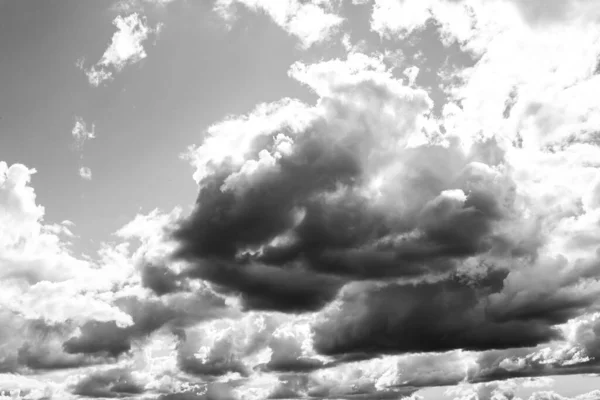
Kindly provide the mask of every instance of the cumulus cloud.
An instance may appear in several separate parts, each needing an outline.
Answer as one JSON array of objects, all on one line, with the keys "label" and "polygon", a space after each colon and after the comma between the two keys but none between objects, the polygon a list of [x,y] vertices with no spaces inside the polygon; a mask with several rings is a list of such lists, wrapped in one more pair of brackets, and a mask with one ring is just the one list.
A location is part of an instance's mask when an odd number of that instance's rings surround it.
[{"label": "cumulus cloud", "polygon": [[91,321],[111,321],[123,327],[132,323],[131,317],[112,304],[110,288],[112,284],[110,269],[96,269],[89,262],[75,258],[70,252],[68,243],[65,239],[73,235],[65,225],[44,225],[43,220],[45,209],[36,203],[36,195],[29,183],[35,171],[20,164],[10,165],[0,162],[0,220],[4,229],[0,239],[0,307],[1,335],[3,344],[0,354],[0,363],[2,372],[18,373],[27,371],[63,369],[99,363],[103,360],[94,356],[72,355],[65,352],[62,345],[65,340],[76,332],[78,325]]},{"label": "cumulus cloud", "polygon": [[[554,331],[548,324],[535,319],[496,321],[488,316],[477,300],[484,296],[478,293],[499,284],[504,276],[498,276],[499,280],[489,283],[489,287],[473,288],[451,281],[420,285],[392,285],[372,290],[367,288],[342,299],[341,309],[324,316],[324,322],[315,325],[315,346],[322,352],[328,354],[378,352],[382,353],[444,351],[456,349],[481,350],[501,348],[530,347],[559,337],[559,333]],[[407,332],[406,326],[412,327]]]},{"label": "cumulus cloud", "polygon": [[325,0],[318,0],[302,1],[296,0],[280,2],[275,2],[266,0],[217,0],[213,9],[230,25],[236,18],[236,6],[242,6],[255,12],[262,12],[266,14],[279,26],[291,35],[296,36],[304,48],[308,48],[315,44],[326,40],[332,36],[344,20],[335,11],[335,1]]},{"label": "cumulus cloud", "polygon": [[[455,269],[468,258],[481,257],[497,258],[510,254],[527,254],[533,250],[522,244],[512,225],[519,214],[514,206],[514,185],[503,162],[503,150],[493,142],[479,143],[466,153],[455,136],[444,143],[429,143],[422,132],[436,129],[430,117],[431,101],[422,89],[407,87],[393,77],[379,59],[354,53],[347,61],[336,60],[309,66],[298,64],[293,66],[290,73],[322,96],[314,108],[301,107],[292,101],[261,107],[252,115],[211,128],[206,148],[200,145],[190,156],[197,168],[196,177],[201,187],[196,209],[173,234],[181,243],[177,256],[196,262],[188,275],[211,280],[240,293],[247,307],[298,310],[315,310],[332,300],[343,283],[356,279],[397,278],[418,280],[430,275],[440,278]],[[238,147],[239,156],[226,158],[211,149],[224,145],[237,135],[229,129],[242,125],[246,147]],[[290,125],[262,122],[264,110],[277,107],[276,116],[303,113]],[[243,123],[253,124],[244,130]]]},{"label": "cumulus cloud", "polygon": [[[45,209],[36,203],[36,194],[29,182],[35,171],[19,164],[9,166],[3,161],[0,165],[0,220],[4,228],[0,237],[0,341],[0,379],[6,374],[45,374],[38,385],[25,385],[21,393],[24,398],[48,398],[50,392],[61,398],[70,398],[68,393],[99,397],[121,397],[125,394],[142,393],[148,382],[135,380],[124,367],[102,372],[93,369],[99,364],[120,362],[135,355],[142,345],[153,340],[151,336],[164,332],[177,335],[180,330],[205,320],[234,315],[225,300],[206,288],[203,293],[200,285],[194,285],[195,293],[178,293],[158,299],[145,291],[137,269],[141,260],[159,256],[169,245],[156,240],[170,217],[153,213],[145,220],[158,220],[153,224],[139,224],[141,216],[125,226],[117,233],[125,242],[103,245],[95,260],[77,258],[72,254],[68,240],[74,234],[69,230],[75,225],[68,221],[58,224],[45,224],[43,220]],[[92,368],[89,376],[80,378],[77,382],[51,377],[63,370],[84,370]],[[141,237],[137,247],[129,241]],[[131,244],[135,251],[128,251]]]},{"label": "cumulus cloud", "polygon": [[[120,243],[105,244],[97,261],[76,259],[68,250],[69,224],[46,224],[29,182],[34,171],[20,165],[0,164],[0,223],[8,228],[0,232],[1,323],[0,373],[79,370],[62,388],[74,395],[97,397],[147,396],[162,399],[257,399],[273,398],[366,399],[417,398],[421,388],[446,385],[456,400],[517,399],[519,387],[537,385],[529,400],[567,399],[546,389],[549,375],[596,373],[600,370],[599,274],[600,168],[597,140],[597,61],[600,30],[593,22],[598,8],[588,1],[528,2],[517,0],[372,0],[370,26],[381,38],[380,46],[394,46],[434,30],[442,53],[454,46],[472,58],[473,66],[457,71],[442,70],[443,105],[423,84],[432,73],[424,51],[422,64],[401,60],[391,64],[394,48],[369,53],[367,45],[357,49],[345,38],[346,57],[293,63],[288,75],[315,95],[313,104],[290,98],[258,105],[243,116],[230,116],[205,130],[201,144],[190,147],[184,157],[194,166],[199,192],[191,213],[154,211],[138,216],[114,234]],[[338,2],[219,0],[214,8],[230,22],[242,8],[263,12],[308,48],[328,38],[343,25]],[[98,82],[146,56],[142,44],[152,32],[143,18],[133,14],[116,22],[119,31],[94,71]],[[78,120],[72,134],[82,143],[94,135]],[[596,398],[597,391],[575,399]]]},{"label": "cumulus cloud", "polygon": [[[593,108],[584,93],[595,85],[595,56],[570,47],[578,67],[569,69],[551,50],[577,38],[591,51],[595,33],[581,31],[570,13],[563,18],[565,38],[532,21],[511,2],[399,2],[379,0],[374,4],[371,27],[389,40],[418,31],[434,18],[445,45],[457,42],[474,55],[476,64],[446,89],[449,101],[439,118],[433,114],[433,101],[415,81],[420,68],[404,68],[406,80],[398,79],[386,65],[384,56],[362,54],[353,50],[346,59],[294,64],[288,74],[319,96],[314,106],[291,99],[260,105],[248,115],[229,119],[208,128],[203,144],[191,148],[186,156],[195,167],[199,193],[193,213],[181,219],[171,237],[178,243],[173,260],[190,262],[190,266],[159,281],[169,282],[156,293],[168,293],[197,280],[208,281],[221,294],[237,298],[245,309],[310,315],[311,349],[323,360],[308,363],[307,381],[288,379],[275,396],[305,395],[330,396],[315,389],[314,379],[329,375],[333,386],[340,384],[343,368],[394,368],[388,373],[373,373],[365,386],[379,382],[379,388],[422,386],[595,371],[595,319],[574,323],[597,308],[598,282],[594,227],[597,223],[597,148],[592,139]],[[243,350],[232,350],[232,341],[223,341],[202,362],[185,356],[180,363],[202,375],[218,372],[253,376]],[[529,53],[536,43],[547,45],[550,53],[538,60]],[[505,395],[500,389],[482,385],[483,395]],[[512,53],[520,65],[502,69]],[[418,377],[406,372],[419,364],[424,375]],[[262,372],[278,364],[272,360],[262,364]],[[527,44],[519,47],[512,41],[524,36]],[[413,358],[412,353],[427,353],[429,358]],[[362,391],[356,387],[340,396]],[[533,160],[544,168],[531,169]],[[503,79],[492,78],[497,70]]]},{"label": "cumulus cloud", "polygon": [[153,28],[149,26],[145,17],[137,13],[133,13],[125,17],[119,15],[113,20],[113,24],[117,28],[117,32],[113,34],[111,42],[98,62],[87,68],[83,67],[83,62],[78,62],[78,64],[85,73],[90,84],[97,87],[106,81],[113,79],[115,74],[118,73],[127,66],[137,63],[148,56],[142,43],[147,40],[149,36],[157,32],[157,28]]}]

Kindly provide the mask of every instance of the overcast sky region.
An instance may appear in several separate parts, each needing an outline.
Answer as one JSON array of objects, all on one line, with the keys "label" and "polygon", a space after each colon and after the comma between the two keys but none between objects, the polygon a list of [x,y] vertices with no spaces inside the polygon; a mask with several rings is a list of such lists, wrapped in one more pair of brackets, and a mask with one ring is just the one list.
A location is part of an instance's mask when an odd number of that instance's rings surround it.
[{"label": "overcast sky region", "polygon": [[255,400],[278,399],[387,400],[600,400],[600,1],[587,0],[0,0],[0,400],[138,399],[143,400]]}]

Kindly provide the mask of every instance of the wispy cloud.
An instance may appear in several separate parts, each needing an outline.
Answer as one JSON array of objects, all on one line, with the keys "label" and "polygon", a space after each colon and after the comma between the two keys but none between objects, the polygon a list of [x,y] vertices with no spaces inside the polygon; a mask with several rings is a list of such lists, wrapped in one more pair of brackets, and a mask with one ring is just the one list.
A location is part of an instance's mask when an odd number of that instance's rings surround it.
[{"label": "wispy cloud", "polygon": [[90,140],[95,138],[95,126],[93,123],[89,130],[86,123],[82,117],[75,117],[75,122],[71,132],[73,137],[75,141],[74,145],[76,150],[82,151],[85,143]]},{"label": "wispy cloud", "polygon": [[[73,149],[79,154],[79,164],[83,163],[84,157],[84,145],[90,140],[96,138],[95,133],[95,125],[93,124],[89,127],[82,117],[75,117],[75,121],[71,133],[74,140],[73,145]],[[92,172],[90,168],[80,165],[79,170],[79,174],[82,179],[88,180],[92,180]]]}]

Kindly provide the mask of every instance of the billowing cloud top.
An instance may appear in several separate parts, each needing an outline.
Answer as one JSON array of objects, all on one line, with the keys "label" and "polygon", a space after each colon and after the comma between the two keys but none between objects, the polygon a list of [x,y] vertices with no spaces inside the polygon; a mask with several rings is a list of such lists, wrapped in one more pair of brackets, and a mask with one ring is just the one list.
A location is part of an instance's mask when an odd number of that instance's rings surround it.
[{"label": "billowing cloud top", "polygon": [[[217,0],[210,6],[221,23],[234,24],[259,12],[297,40],[303,58],[289,66],[288,77],[311,93],[312,101],[286,97],[259,104],[242,115],[231,115],[209,126],[182,156],[192,164],[199,193],[191,210],[140,214],[116,232],[94,257],[78,257],[72,249],[73,223],[49,224],[30,184],[33,169],[0,161],[0,258],[0,396],[12,393],[18,398],[241,399],[422,399],[429,387],[448,387],[440,396],[463,400],[517,399],[524,390],[531,400],[570,399],[550,390],[552,376],[597,373],[600,369],[600,247],[600,150],[597,133],[600,127],[598,57],[600,53],[600,8],[594,1],[456,0],[266,1],[258,0]],[[85,72],[94,86],[147,56],[142,43],[155,31],[140,12],[115,18],[117,30],[102,58]],[[78,117],[72,132],[79,146],[95,135]],[[120,13],[175,1],[118,2]],[[368,11],[369,33],[354,31],[355,10]],[[579,400],[599,398],[597,391],[574,397]]]}]

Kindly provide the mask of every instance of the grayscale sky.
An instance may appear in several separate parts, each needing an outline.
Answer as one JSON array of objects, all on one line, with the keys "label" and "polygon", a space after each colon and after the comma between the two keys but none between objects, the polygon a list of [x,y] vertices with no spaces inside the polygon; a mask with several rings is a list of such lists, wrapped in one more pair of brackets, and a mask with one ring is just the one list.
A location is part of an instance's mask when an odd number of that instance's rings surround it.
[{"label": "grayscale sky", "polygon": [[110,398],[176,400],[350,399],[469,400],[591,400],[600,398],[600,279],[600,147],[597,140],[600,129],[600,3],[585,0],[0,0],[0,399],[57,399]]}]

